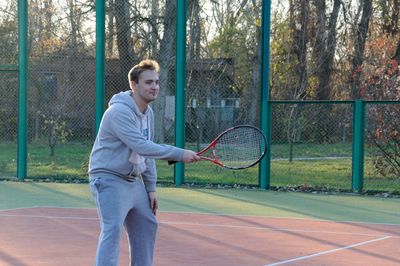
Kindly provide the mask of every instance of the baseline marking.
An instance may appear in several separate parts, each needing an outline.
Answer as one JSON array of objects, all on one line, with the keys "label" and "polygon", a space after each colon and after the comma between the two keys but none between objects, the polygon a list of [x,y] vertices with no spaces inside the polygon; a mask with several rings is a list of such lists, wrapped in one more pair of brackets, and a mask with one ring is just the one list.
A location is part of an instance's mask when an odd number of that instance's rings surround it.
[{"label": "baseline marking", "polygon": [[389,238],[391,238],[391,236],[385,236],[383,237],[367,241],[362,242],[347,246],[330,250],[325,251],[305,256],[295,258],[270,264],[263,265],[266,266],[273,266],[285,264],[296,261],[303,260],[319,256],[327,254],[332,253],[343,250],[350,249],[355,247],[360,246],[379,241],[385,240]]},{"label": "baseline marking", "polygon": [[[274,219],[300,220],[308,221],[331,222],[335,223],[356,224],[379,225],[392,226],[396,226],[394,227],[400,226],[400,223],[385,223],[373,222],[355,221],[337,220],[319,219],[300,217],[275,216],[261,215],[231,214],[225,213],[203,212],[174,211],[160,211],[159,209],[158,213],[183,214],[188,214],[216,216],[246,217],[250,217]],[[69,209],[74,210],[72,209],[85,210],[83,209],[92,210],[96,210],[96,208],[86,207],[68,207],[46,206],[34,206],[30,207],[24,207],[0,210],[0,213],[4,211],[8,211],[28,209],[42,208],[63,209]]]},{"label": "baseline marking", "polygon": [[[199,226],[202,227],[216,227],[216,228],[220,227],[227,228],[246,229],[263,230],[267,231],[288,232],[311,233],[334,234],[361,236],[382,237],[382,234],[374,234],[358,233],[348,232],[332,231],[312,230],[296,229],[278,228],[274,228],[258,226],[235,225],[225,224],[219,224],[201,223],[183,222],[161,221],[159,221],[160,224],[179,225]],[[400,237],[385,234],[384,237],[400,238]]]},{"label": "baseline marking", "polygon": [[98,218],[81,217],[67,216],[58,216],[40,215],[32,215],[14,214],[0,214],[0,217],[15,217],[34,218],[51,219],[55,219],[74,220],[98,220]]}]

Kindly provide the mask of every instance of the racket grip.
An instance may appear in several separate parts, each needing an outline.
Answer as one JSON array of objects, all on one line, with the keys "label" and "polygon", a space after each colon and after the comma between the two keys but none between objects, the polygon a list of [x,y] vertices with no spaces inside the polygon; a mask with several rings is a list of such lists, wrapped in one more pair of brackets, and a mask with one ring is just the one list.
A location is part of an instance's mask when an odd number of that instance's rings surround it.
[{"label": "racket grip", "polygon": [[171,165],[177,163],[177,161],[168,161],[168,165]]}]

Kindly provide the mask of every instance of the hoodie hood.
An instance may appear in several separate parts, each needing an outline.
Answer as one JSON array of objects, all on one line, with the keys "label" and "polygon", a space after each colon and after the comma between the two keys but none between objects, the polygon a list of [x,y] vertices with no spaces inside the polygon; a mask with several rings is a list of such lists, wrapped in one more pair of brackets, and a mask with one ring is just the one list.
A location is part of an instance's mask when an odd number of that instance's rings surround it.
[{"label": "hoodie hood", "polygon": [[113,96],[109,102],[109,106],[116,104],[122,104],[128,106],[137,116],[142,117],[148,113],[149,112],[149,108],[146,108],[145,112],[143,113],[140,112],[139,108],[136,103],[132,95],[134,93],[130,90],[126,91],[124,91],[116,94]]}]

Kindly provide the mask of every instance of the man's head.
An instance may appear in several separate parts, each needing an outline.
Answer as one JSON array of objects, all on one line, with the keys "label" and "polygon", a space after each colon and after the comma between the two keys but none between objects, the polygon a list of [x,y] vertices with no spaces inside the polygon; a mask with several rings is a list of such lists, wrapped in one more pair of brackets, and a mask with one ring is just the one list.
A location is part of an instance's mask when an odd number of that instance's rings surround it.
[{"label": "man's head", "polygon": [[134,93],[134,97],[139,105],[144,108],[149,103],[156,99],[159,91],[159,74],[158,76],[159,69],[159,65],[156,61],[152,60],[144,60],[136,65],[130,70],[128,75],[130,87]]}]

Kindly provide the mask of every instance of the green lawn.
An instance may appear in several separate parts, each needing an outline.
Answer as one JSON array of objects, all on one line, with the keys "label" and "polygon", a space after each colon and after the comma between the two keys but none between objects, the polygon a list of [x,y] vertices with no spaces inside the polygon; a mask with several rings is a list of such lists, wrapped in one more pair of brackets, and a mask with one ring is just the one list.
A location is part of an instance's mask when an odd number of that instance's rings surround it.
[{"label": "green lawn", "polygon": [[[351,144],[323,144],[319,145],[313,144],[295,144],[293,150],[293,161],[289,162],[289,145],[277,144],[272,146],[271,153],[271,186],[287,186],[294,185],[335,188],[347,190],[351,189]],[[56,147],[55,156],[51,157],[48,146],[44,143],[28,144],[28,176],[33,179],[44,178],[66,180],[87,178],[87,163],[92,143],[79,143],[75,142],[60,144]],[[202,162],[195,164],[185,164],[185,183],[201,183],[226,184],[231,186],[235,184],[258,186],[258,166],[239,171],[227,170],[207,162]],[[382,177],[377,174],[371,161],[368,157],[365,161],[364,174],[365,172],[364,188],[368,190],[376,190],[394,192],[400,191],[400,177]],[[17,144],[3,141],[0,145],[0,177],[14,177],[16,172],[16,160]],[[169,165],[163,161],[157,161],[159,181],[173,183],[173,166]]]}]

